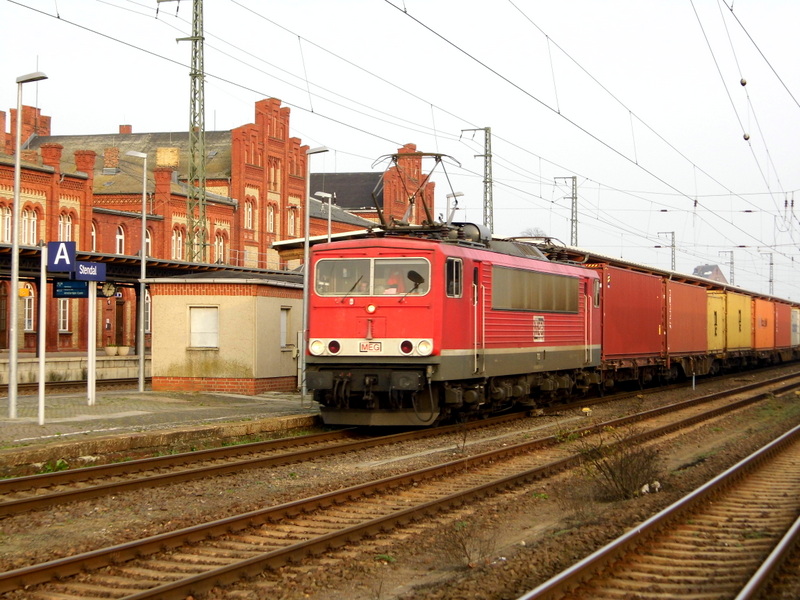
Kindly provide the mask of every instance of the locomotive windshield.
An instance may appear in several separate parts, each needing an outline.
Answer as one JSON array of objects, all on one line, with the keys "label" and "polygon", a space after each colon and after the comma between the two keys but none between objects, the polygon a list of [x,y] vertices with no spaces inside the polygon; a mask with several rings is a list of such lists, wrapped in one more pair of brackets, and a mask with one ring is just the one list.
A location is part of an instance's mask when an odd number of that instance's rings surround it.
[{"label": "locomotive windshield", "polygon": [[314,286],[316,294],[322,296],[360,296],[400,294],[423,295],[428,292],[430,285],[430,266],[427,260],[419,258],[368,258],[342,259],[322,259],[316,263]]}]

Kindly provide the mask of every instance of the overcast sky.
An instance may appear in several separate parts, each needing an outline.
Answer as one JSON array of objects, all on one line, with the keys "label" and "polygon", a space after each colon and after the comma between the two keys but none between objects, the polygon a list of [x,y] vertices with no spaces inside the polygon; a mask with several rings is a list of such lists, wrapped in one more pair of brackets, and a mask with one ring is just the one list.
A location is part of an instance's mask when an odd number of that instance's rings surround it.
[{"label": "overcast sky", "polygon": [[[452,156],[436,169],[436,215],[444,213],[447,193],[461,193],[456,220],[480,222],[483,218],[484,129],[491,128],[494,234],[514,237],[534,228],[570,243],[570,190],[564,177],[578,177],[578,246],[668,270],[674,232],[677,270],[690,273],[699,264],[719,264],[727,278],[733,250],[735,285],[768,294],[770,257],[774,265],[774,294],[800,301],[800,205],[793,213],[790,206],[800,185],[800,69],[797,62],[800,3],[796,0],[585,0],[205,0],[206,129],[223,131],[253,121],[253,102],[272,96],[291,108],[291,135],[312,147],[327,146],[332,152],[312,157],[312,171],[351,172],[385,168],[376,160],[411,142],[421,151]],[[188,129],[191,43],[175,39],[191,35],[192,1],[120,0],[0,0],[4,34],[0,41],[0,111],[16,106],[16,77],[40,69],[49,80],[24,86],[24,104],[37,104],[52,120],[53,135],[116,133],[120,124],[132,124],[134,132],[184,131]]]}]

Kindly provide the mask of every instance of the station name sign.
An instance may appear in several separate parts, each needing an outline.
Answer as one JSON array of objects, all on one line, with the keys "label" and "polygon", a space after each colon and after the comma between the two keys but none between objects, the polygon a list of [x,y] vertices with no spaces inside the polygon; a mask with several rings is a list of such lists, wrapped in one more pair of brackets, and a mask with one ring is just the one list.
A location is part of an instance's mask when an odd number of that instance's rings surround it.
[{"label": "station name sign", "polygon": [[85,262],[76,260],[76,242],[58,241],[60,242],[47,242],[47,270],[51,272],[65,272],[70,274],[70,279],[80,281],[106,281],[106,264],[102,262]]}]

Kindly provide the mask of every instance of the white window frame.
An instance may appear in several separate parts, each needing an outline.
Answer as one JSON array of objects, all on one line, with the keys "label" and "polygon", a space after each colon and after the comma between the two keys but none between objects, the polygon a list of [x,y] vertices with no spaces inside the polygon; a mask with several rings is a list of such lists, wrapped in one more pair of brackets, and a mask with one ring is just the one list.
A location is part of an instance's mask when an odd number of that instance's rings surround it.
[{"label": "white window frame", "polygon": [[246,201],[244,208],[244,229],[253,229],[253,205],[251,201]]},{"label": "white window frame", "polygon": [[70,331],[70,300],[67,298],[58,298],[58,331],[62,333]]},{"label": "white window frame", "polygon": [[215,251],[215,262],[222,264],[226,263],[225,258],[225,238],[221,233],[217,233],[215,237],[215,243],[214,247]]},{"label": "white window frame", "polygon": [[151,333],[152,305],[150,293],[147,288],[145,291],[145,309],[144,313],[145,317],[144,328],[146,333]]},{"label": "white window frame", "polygon": [[295,211],[289,211],[287,222],[287,236],[295,236]]},{"label": "white window frame", "polygon": [[97,249],[97,233],[96,224],[92,221],[91,228],[91,251],[96,253]]},{"label": "white window frame", "polygon": [[1,242],[8,243],[12,242],[11,231],[11,216],[12,210],[8,207],[2,207],[0,210],[0,237],[2,238]]},{"label": "white window frame", "polygon": [[120,224],[117,228],[115,239],[115,253],[119,255],[125,255],[125,233],[124,229]]},{"label": "white window frame", "polygon": [[35,331],[36,299],[34,287],[29,283],[26,283],[22,286],[27,290],[27,294],[23,299],[23,318],[24,322],[23,329],[26,332],[31,332]]},{"label": "white window frame", "polygon": [[174,229],[172,236],[172,260],[182,260],[183,256],[183,237],[181,229]]},{"label": "white window frame", "polygon": [[59,215],[58,230],[58,241],[72,241],[72,219],[71,215],[66,213]]},{"label": "white window frame", "polygon": [[189,346],[193,348],[219,348],[219,334],[220,330],[219,317],[219,306],[189,306]]}]

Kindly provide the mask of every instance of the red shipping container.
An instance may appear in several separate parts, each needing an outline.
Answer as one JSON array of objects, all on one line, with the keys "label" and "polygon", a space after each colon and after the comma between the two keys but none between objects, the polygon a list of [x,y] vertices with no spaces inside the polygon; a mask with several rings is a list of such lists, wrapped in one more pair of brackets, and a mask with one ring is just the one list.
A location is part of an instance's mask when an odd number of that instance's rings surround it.
[{"label": "red shipping container", "polygon": [[792,346],[792,309],[790,305],[777,302],[775,304],[775,344],[776,348],[787,348]]},{"label": "red shipping container", "polygon": [[758,350],[765,350],[774,349],[775,345],[775,311],[774,302],[767,300],[757,298],[753,300],[753,319],[754,341],[754,348]]},{"label": "red shipping container", "polygon": [[664,287],[661,277],[604,265],[592,266],[601,275],[603,325],[602,332],[602,356],[604,360],[626,358],[663,357],[665,348],[664,323]]},{"label": "red shipping container", "polygon": [[666,280],[666,342],[668,355],[673,356],[705,353],[708,347],[707,324],[707,296],[705,288],[693,285]]}]

